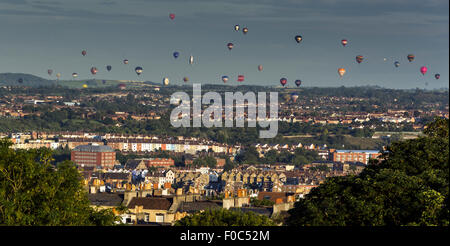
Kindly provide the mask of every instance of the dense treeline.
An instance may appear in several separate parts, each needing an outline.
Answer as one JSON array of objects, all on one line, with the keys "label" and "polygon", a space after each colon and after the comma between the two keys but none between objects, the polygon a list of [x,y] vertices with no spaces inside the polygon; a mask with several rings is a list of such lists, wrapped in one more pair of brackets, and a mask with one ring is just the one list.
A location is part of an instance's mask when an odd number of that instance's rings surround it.
[{"label": "dense treeline", "polygon": [[427,136],[416,139],[397,142],[389,146],[384,160],[379,163],[374,162],[363,170],[358,176],[334,177],[328,179],[317,188],[313,189],[306,197],[295,204],[295,208],[289,211],[290,215],[287,221],[287,225],[298,226],[371,226],[432,225],[448,226],[450,221],[449,202],[449,121],[444,119],[436,119],[424,132]]},{"label": "dense treeline", "polygon": [[82,178],[74,163],[65,160],[55,167],[52,159],[52,151],[45,148],[34,150],[14,150],[9,147],[13,144],[5,140],[0,140],[0,225],[44,225],[63,226],[72,225],[76,226],[95,225],[113,225],[120,219],[110,210],[96,210],[90,207],[90,203],[81,182]]}]

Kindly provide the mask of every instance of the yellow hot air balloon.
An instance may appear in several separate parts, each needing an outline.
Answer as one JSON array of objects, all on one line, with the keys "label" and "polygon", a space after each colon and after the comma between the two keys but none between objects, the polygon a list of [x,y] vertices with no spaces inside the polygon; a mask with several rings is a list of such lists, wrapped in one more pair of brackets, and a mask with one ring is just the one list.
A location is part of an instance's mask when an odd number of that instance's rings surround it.
[{"label": "yellow hot air balloon", "polygon": [[338,71],[339,76],[342,78],[346,72],[347,71],[343,68],[339,68]]},{"label": "yellow hot air balloon", "polygon": [[86,88],[89,86],[87,84],[82,84],[84,85],[81,87]]}]

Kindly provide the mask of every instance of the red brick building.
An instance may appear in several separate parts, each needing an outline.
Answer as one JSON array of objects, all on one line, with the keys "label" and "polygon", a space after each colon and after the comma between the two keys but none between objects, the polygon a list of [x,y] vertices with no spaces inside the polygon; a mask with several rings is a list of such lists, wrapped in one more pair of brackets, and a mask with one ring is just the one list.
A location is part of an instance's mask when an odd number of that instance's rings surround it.
[{"label": "red brick building", "polygon": [[381,154],[379,151],[375,150],[331,150],[331,160],[335,162],[360,162],[366,164],[368,164],[369,159],[374,159],[378,158]]},{"label": "red brick building", "polygon": [[71,153],[71,159],[77,166],[86,167],[93,167],[110,168],[114,167],[116,161],[116,157],[115,152],[111,147],[103,145],[81,145],[74,148]]},{"label": "red brick building", "polygon": [[170,158],[148,158],[144,159],[138,159],[136,160],[143,161],[147,168],[150,167],[170,167],[175,165],[174,162],[174,160]]}]

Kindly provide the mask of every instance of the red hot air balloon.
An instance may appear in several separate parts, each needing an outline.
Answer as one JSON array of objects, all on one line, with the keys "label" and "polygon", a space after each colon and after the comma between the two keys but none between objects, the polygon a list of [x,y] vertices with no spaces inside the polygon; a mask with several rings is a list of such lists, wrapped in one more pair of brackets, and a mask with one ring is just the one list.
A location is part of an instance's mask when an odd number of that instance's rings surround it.
[{"label": "red hot air balloon", "polygon": [[263,66],[261,65],[259,65],[258,68],[259,71],[262,71],[263,70]]},{"label": "red hot air balloon", "polygon": [[428,70],[426,66],[422,66],[420,69],[420,72],[423,74],[421,75],[425,75],[427,71]]},{"label": "red hot air balloon", "polygon": [[281,78],[280,80],[280,84],[283,86],[285,86],[287,83],[287,79],[285,78]]},{"label": "red hot air balloon", "polygon": [[240,82],[243,82],[244,80],[244,75],[238,75],[238,80],[236,81]]},{"label": "red hot air balloon", "polygon": [[171,13],[170,12],[169,17],[172,21],[175,17],[175,14]]},{"label": "red hot air balloon", "polygon": [[83,56],[86,56],[87,52],[88,51],[84,50],[81,52]]},{"label": "red hot air balloon", "polygon": [[349,42],[345,39],[342,39],[341,42],[341,44],[345,47],[348,43]]},{"label": "red hot air balloon", "polygon": [[93,75],[95,75],[97,72],[98,71],[96,67],[92,67],[91,70],[90,70]]}]

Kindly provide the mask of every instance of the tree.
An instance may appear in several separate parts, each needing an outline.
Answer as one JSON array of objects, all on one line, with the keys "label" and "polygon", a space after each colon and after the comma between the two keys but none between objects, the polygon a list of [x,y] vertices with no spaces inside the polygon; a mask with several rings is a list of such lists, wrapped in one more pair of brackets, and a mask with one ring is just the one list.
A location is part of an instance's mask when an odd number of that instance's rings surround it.
[{"label": "tree", "polygon": [[245,212],[222,209],[216,209],[214,210],[206,210],[202,212],[198,212],[192,215],[183,218],[175,223],[176,226],[274,226],[276,225],[272,220],[267,217],[262,215],[258,215],[252,212]]},{"label": "tree", "polygon": [[73,163],[69,161],[65,161],[59,164],[56,168],[52,164],[52,153],[49,149],[43,148],[36,150],[14,150],[9,147],[13,144],[4,140],[0,140],[0,225],[112,225],[119,219],[109,210],[103,210],[97,211],[90,207],[90,203],[87,197],[87,193],[83,189],[81,182],[81,176]]},{"label": "tree", "polygon": [[287,220],[287,224],[295,226],[304,225],[322,226],[326,225],[353,226],[376,225],[389,226],[412,225],[449,225],[449,202],[448,198],[449,190],[449,142],[448,138],[449,120],[437,119],[429,124],[424,137],[394,143],[387,148],[388,152],[384,154],[381,162],[374,161],[357,176],[335,177],[329,179],[321,185],[313,190],[303,199],[296,203],[294,208],[289,211],[290,216]]}]

